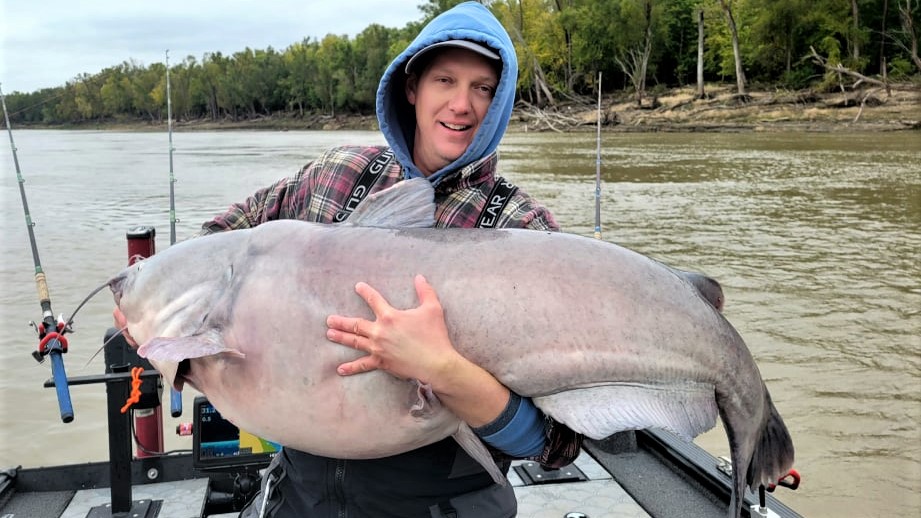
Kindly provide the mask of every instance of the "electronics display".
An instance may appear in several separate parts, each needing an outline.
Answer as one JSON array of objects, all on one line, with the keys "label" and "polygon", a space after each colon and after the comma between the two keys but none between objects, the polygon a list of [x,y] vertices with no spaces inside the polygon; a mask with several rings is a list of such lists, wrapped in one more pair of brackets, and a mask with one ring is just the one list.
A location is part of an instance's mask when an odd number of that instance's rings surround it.
[{"label": "electronics display", "polygon": [[194,466],[199,469],[230,469],[240,467],[254,467],[258,469],[266,466],[282,447],[278,444],[261,438],[240,429],[224,418],[208,401],[204,396],[197,396],[194,401],[193,446]]}]

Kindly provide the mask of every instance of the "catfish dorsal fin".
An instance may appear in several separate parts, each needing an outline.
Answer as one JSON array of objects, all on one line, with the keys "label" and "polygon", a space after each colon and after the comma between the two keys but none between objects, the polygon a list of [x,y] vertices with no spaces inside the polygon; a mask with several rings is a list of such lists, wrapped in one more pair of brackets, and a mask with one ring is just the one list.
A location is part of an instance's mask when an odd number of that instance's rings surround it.
[{"label": "catfish dorsal fin", "polygon": [[391,228],[414,227],[418,228],[433,227],[435,223],[435,214],[434,189],[430,181],[424,178],[415,178],[402,181],[388,188],[371,195],[358,205],[346,222],[352,225],[367,227],[380,227]]},{"label": "catfish dorsal fin", "polygon": [[725,302],[725,298],[722,287],[718,281],[710,277],[700,273],[671,268],[675,273],[693,286],[703,298],[713,306],[717,310],[722,312]]}]

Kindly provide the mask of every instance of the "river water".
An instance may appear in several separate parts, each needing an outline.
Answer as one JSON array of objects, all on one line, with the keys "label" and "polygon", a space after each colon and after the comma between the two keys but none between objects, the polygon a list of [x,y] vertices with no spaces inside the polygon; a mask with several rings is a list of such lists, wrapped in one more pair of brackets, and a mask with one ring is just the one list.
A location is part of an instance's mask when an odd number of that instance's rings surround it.
[{"label": "river water", "polygon": [[[746,340],[794,440],[803,484],[796,493],[780,489],[777,496],[807,516],[919,516],[921,503],[921,134],[914,132],[889,133],[607,134],[603,136],[601,205],[603,237],[676,266],[708,273],[723,284],[727,299],[725,314]],[[14,132],[41,257],[56,312],[70,314],[83,297],[126,264],[125,231],[135,225],[156,226],[158,250],[169,246],[169,171],[167,135],[163,133],[22,130]],[[51,370],[30,358],[36,341],[27,321],[40,318],[28,240],[10,148],[0,149],[0,460],[0,468],[106,460],[105,391],[98,385],[71,388],[76,418],[70,425],[60,422],[54,391],[41,387]],[[201,222],[259,187],[290,174],[330,145],[383,142],[379,134],[367,132],[214,132],[174,134],[178,238],[192,236]],[[591,236],[595,226],[595,134],[508,134],[501,147],[501,173],[551,207],[566,231]],[[112,299],[102,294],[80,311],[66,360],[69,376],[96,374],[104,369],[101,355],[88,364],[111,320]],[[716,428],[696,440],[716,455],[729,454],[724,433]],[[167,436],[167,448],[190,448],[189,439]],[[167,432],[189,416],[165,419]],[[194,395],[185,393],[187,409]]]}]

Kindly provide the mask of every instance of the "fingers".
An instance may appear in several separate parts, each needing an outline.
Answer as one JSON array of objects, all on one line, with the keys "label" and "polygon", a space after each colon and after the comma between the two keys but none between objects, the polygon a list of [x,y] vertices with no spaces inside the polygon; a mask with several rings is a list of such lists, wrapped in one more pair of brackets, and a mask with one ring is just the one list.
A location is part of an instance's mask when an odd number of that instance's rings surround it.
[{"label": "fingers", "polygon": [[[356,293],[363,298],[374,313],[377,318],[389,312],[395,311],[395,309],[378,291],[368,284],[364,282],[358,282],[355,287]],[[414,278],[414,283],[417,295],[421,305],[428,303],[440,304],[436,291],[422,274],[417,274]]]},{"label": "fingers", "polygon": [[326,336],[330,341],[365,352],[369,352],[370,348],[367,338],[350,332],[344,332],[338,329],[330,327],[327,331]]},{"label": "fingers", "polygon": [[[367,338],[360,335],[362,323],[368,323],[361,319],[345,318],[331,315],[327,320],[328,329],[326,335],[329,340],[344,346],[365,352],[370,352],[371,346]],[[341,364],[337,369],[337,373],[342,376],[346,376],[370,371],[378,368],[380,361],[373,356],[369,355],[347,363]]]},{"label": "fingers", "polygon": [[364,357],[339,365],[336,373],[345,376],[381,369],[400,378],[419,377],[420,372],[426,372],[432,364],[438,364],[432,357],[440,351],[451,348],[444,329],[443,310],[435,290],[421,274],[414,277],[414,285],[420,306],[397,310],[381,293],[365,282],[355,284],[355,291],[366,303],[375,317],[370,319],[332,315],[327,317],[327,340],[368,354]]},{"label": "fingers", "polygon": [[390,305],[379,292],[368,284],[363,282],[356,283],[355,289],[356,293],[364,299],[376,316],[379,316],[386,311],[394,309]]},{"label": "fingers", "polygon": [[117,306],[113,311],[113,317],[116,327],[120,329],[125,327],[127,322],[126,323],[126,318]]},{"label": "fingers", "polygon": [[417,274],[414,279],[417,296],[420,302],[420,305],[425,305],[433,303],[441,305],[435,290],[423,275]]},{"label": "fingers", "polygon": [[116,328],[122,331],[122,334],[126,339],[129,344],[136,347],[138,345],[130,334],[127,328],[127,319],[117,306],[113,311],[113,316]]},{"label": "fingers", "polygon": [[326,323],[329,330],[338,331],[337,336],[368,336],[368,329],[373,323],[360,318],[345,317],[336,315],[331,315],[327,317]]},{"label": "fingers", "polygon": [[379,362],[369,355],[356,360],[339,365],[337,369],[337,373],[342,376],[346,376],[363,373],[377,369],[379,366]]}]

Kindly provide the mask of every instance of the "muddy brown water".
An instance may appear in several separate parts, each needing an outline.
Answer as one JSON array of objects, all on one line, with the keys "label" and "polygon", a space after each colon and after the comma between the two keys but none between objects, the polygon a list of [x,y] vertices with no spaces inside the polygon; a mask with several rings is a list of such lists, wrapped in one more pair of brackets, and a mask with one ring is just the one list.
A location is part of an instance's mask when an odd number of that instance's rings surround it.
[{"label": "muddy brown water", "polygon": [[[803,483],[797,492],[779,490],[777,496],[806,516],[919,516],[921,507],[921,137],[918,132],[874,133],[605,134],[602,138],[601,236],[679,267],[705,272],[723,283],[727,299],[725,314],[745,338],[794,439]],[[23,130],[14,132],[42,260],[56,312],[69,314],[88,292],[126,264],[125,231],[136,225],[155,225],[159,250],[169,246],[168,148],[166,133]],[[26,323],[40,316],[33,281],[33,267],[10,148],[0,145],[0,371],[0,468],[94,461],[107,458],[104,390],[95,385],[71,388],[76,418],[70,425],[60,422],[54,391],[41,388],[50,371],[30,357],[36,338]],[[346,143],[382,143],[381,136],[371,132],[234,132],[174,133],[177,227],[180,239],[193,234],[202,221],[261,186],[291,173],[329,146]],[[566,231],[591,236],[595,228],[595,134],[512,133],[501,144],[501,173],[549,205]],[[102,294],[80,311],[66,360],[69,375],[96,374],[104,369],[100,356],[87,365],[111,320],[112,299]],[[717,456],[729,453],[724,433],[718,428],[696,440]],[[168,435],[182,419],[166,418],[167,448],[189,448],[189,440]],[[185,391],[186,409],[191,408],[192,391]]]}]

